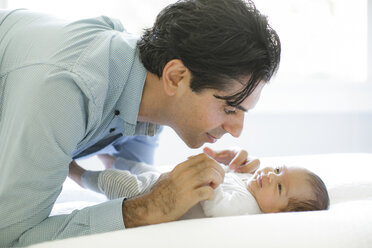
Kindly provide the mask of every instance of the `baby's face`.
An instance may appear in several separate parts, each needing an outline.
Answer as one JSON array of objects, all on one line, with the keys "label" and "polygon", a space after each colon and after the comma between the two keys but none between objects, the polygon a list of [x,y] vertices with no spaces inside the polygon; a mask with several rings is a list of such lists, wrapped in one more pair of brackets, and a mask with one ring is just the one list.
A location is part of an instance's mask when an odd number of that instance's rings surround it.
[{"label": "baby's face", "polygon": [[248,183],[248,189],[255,198],[262,212],[267,213],[271,213],[278,212],[287,206],[289,198],[306,199],[311,199],[313,194],[311,187],[307,180],[308,176],[306,169],[295,167],[289,167],[283,166],[278,168],[267,167],[257,170]]}]

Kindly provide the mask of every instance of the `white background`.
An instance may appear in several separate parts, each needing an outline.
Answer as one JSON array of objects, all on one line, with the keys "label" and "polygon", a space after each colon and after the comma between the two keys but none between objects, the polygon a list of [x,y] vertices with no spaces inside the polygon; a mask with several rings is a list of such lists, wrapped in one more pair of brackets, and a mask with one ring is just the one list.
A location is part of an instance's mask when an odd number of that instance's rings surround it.
[{"label": "white background", "polygon": [[[279,73],[264,90],[260,101],[254,110],[246,115],[245,129],[239,139],[225,137],[211,147],[218,148],[237,146],[245,148],[254,156],[265,157],[269,156],[348,152],[372,152],[372,71],[372,0],[359,0],[355,1],[337,0],[256,0],[256,5],[263,13],[268,15],[272,26],[277,30],[282,42],[282,59]],[[173,0],[108,0],[104,1],[92,0],[74,0],[54,1],[32,0],[0,0],[0,7],[11,8],[24,7],[74,19],[95,16],[103,14],[120,19],[128,31],[139,34],[143,28],[151,26],[158,12]],[[177,164],[190,155],[202,151],[188,149],[172,130],[166,128],[161,136],[161,141],[155,158],[156,164]]]}]

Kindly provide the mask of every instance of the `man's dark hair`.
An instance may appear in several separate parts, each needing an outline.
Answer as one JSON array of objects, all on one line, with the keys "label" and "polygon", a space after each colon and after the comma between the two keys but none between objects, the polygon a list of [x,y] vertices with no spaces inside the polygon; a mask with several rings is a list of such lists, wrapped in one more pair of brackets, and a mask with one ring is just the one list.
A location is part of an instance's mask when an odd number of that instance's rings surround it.
[{"label": "man's dark hair", "polygon": [[190,86],[193,92],[199,92],[204,89],[227,90],[231,87],[231,80],[236,80],[245,86],[243,90],[233,95],[227,96],[214,96],[220,99],[224,99],[231,106],[237,106],[249,96],[261,81],[268,82],[279,67],[281,47],[279,38],[277,34],[268,23],[267,17],[259,12],[252,1],[234,0],[182,0],[168,6],[159,13],[153,27],[146,30],[137,45],[139,49],[141,60],[147,70],[161,78],[164,66],[172,59],[180,59],[191,72],[191,81]]}]

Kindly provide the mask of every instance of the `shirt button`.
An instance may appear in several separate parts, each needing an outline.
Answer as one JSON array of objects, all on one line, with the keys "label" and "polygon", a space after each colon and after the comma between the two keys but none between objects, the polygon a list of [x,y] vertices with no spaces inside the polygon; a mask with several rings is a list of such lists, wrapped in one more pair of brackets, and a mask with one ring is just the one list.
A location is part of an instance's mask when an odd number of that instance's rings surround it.
[{"label": "shirt button", "polygon": [[112,128],[108,131],[111,133],[115,131],[115,128]]},{"label": "shirt button", "polygon": [[119,110],[115,110],[115,115],[119,115],[120,113],[120,111]]}]

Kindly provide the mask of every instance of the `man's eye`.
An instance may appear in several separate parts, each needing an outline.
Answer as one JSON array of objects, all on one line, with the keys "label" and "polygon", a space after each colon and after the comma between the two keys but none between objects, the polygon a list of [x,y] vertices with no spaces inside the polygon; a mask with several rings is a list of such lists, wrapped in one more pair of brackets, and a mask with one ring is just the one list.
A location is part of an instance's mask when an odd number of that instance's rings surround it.
[{"label": "man's eye", "polygon": [[280,184],[278,184],[279,193],[281,193],[282,187],[282,185]]},{"label": "man's eye", "polygon": [[224,108],[224,112],[227,114],[235,114],[236,112],[236,108],[232,107],[230,108]]}]

